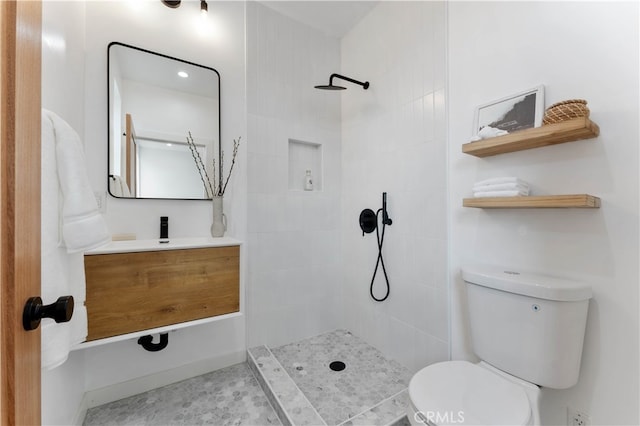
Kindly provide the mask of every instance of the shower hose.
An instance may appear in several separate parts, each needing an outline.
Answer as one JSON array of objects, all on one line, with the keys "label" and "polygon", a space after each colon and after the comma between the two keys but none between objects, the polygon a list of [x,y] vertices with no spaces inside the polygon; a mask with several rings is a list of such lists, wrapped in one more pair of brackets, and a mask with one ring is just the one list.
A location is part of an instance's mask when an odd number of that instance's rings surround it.
[{"label": "shower hose", "polygon": [[[384,208],[379,208],[376,213],[376,223],[378,223],[378,218],[380,213],[383,213],[382,229],[381,233],[378,226],[376,226],[376,236],[378,248],[378,255],[370,286],[370,294],[373,299],[378,302],[385,301],[389,297],[390,289],[389,280],[384,263],[382,252],[386,225],[390,221],[385,214],[386,212]],[[381,265],[385,280],[386,290],[384,297],[378,298],[374,295],[373,288],[376,275],[380,265]]]}]

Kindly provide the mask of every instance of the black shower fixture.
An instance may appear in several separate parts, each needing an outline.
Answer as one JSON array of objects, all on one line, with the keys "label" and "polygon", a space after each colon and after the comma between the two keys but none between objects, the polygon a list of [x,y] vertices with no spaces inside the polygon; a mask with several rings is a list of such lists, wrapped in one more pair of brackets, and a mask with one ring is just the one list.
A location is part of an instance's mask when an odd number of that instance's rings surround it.
[{"label": "black shower fixture", "polygon": [[[375,212],[370,209],[365,209],[360,213],[359,222],[364,237],[365,233],[372,233],[375,229],[378,249],[378,254],[376,263],[370,286],[370,295],[376,302],[381,302],[387,299],[390,293],[390,284],[383,258],[382,251],[386,227],[392,225],[393,222],[389,216],[387,210],[387,192],[382,192],[382,207]],[[381,266],[384,276],[386,287],[386,294],[382,297],[375,297],[373,288],[379,265]],[[381,226],[378,225],[380,213],[382,216]]]},{"label": "black shower fixture", "polygon": [[334,85],[333,82],[334,77],[337,78],[348,81],[352,83],[360,85],[366,90],[369,86],[369,82],[361,82],[351,78],[334,73],[330,77],[329,85],[319,85],[315,86],[316,89],[329,90],[345,90],[346,87]]}]

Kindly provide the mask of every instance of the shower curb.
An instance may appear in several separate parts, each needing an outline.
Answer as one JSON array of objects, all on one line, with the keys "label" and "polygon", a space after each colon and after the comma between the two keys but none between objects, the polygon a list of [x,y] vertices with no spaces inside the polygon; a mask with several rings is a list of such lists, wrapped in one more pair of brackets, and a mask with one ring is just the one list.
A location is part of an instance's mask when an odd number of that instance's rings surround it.
[{"label": "shower curb", "polygon": [[247,350],[247,360],[248,364],[284,426],[327,425],[313,406],[291,378],[276,358],[266,346],[258,346]]}]

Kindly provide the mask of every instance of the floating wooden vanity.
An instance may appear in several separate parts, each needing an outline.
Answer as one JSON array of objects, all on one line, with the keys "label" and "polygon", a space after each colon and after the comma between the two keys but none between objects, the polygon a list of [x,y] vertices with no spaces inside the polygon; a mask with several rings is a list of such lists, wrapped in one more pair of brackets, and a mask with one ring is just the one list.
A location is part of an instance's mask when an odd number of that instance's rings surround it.
[{"label": "floating wooden vanity", "polygon": [[87,342],[148,330],[153,331],[163,327],[238,312],[240,299],[239,282],[240,243],[230,238],[173,240],[166,245],[155,240],[114,242],[105,247],[85,254],[86,294],[86,305],[88,317],[88,333]]}]

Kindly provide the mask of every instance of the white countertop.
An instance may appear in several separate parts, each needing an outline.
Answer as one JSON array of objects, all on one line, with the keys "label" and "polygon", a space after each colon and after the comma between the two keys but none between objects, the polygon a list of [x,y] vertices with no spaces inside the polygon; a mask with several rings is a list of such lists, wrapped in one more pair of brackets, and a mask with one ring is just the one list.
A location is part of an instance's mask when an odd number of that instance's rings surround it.
[{"label": "white countertop", "polygon": [[240,246],[242,241],[227,237],[214,238],[210,237],[197,237],[195,238],[170,238],[167,243],[161,243],[159,239],[145,240],[135,240],[113,241],[104,246],[85,252],[85,255],[111,254],[118,253],[137,252],[167,250],[232,246]]}]

